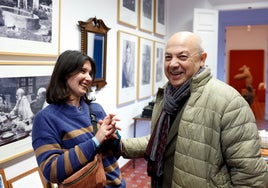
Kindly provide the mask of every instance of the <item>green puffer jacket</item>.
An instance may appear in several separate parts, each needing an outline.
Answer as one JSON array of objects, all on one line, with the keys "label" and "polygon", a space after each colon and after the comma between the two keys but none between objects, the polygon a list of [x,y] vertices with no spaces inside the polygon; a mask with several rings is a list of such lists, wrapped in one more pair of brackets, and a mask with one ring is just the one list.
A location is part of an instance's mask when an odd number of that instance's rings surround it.
[{"label": "green puffer jacket", "polygon": [[[268,180],[267,165],[261,156],[258,132],[254,116],[250,107],[241,95],[234,89],[223,82],[212,78],[210,69],[206,68],[203,72],[192,79],[191,86],[191,95],[186,103],[182,112],[178,114],[171,128],[168,138],[168,142],[164,156],[164,174],[162,178],[152,178],[152,187],[155,188],[195,188],[218,187],[224,188],[237,187],[246,187],[250,188],[255,187],[265,188]],[[150,135],[145,137],[126,139],[122,140],[124,147],[123,157],[128,158],[143,157]],[[153,128],[163,105],[163,89],[160,89],[157,95],[152,118],[152,128]]]}]

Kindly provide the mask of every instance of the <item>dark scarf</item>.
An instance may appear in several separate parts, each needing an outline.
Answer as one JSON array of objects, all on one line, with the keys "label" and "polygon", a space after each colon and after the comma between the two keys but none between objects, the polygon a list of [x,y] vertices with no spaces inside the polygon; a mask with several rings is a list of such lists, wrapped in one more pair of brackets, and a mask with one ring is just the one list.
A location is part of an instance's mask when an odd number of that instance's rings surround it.
[{"label": "dark scarf", "polygon": [[170,127],[173,122],[172,117],[175,117],[177,112],[182,108],[185,102],[190,96],[190,79],[184,83],[181,87],[177,88],[173,88],[169,82],[167,86],[164,93],[164,99],[163,109],[156,123],[156,125],[150,138],[145,154],[145,158],[148,162],[147,167],[147,172],[149,176],[156,177],[160,177],[163,173],[163,164],[162,160],[166,146],[167,138]]}]

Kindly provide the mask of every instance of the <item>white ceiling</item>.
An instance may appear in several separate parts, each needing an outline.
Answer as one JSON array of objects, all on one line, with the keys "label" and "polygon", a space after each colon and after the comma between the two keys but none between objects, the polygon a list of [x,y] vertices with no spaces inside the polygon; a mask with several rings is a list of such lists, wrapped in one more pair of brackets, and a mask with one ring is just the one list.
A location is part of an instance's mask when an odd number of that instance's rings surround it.
[{"label": "white ceiling", "polygon": [[224,5],[237,4],[244,3],[242,4],[247,3],[253,3],[260,2],[267,3],[267,0],[207,0],[213,5]]}]

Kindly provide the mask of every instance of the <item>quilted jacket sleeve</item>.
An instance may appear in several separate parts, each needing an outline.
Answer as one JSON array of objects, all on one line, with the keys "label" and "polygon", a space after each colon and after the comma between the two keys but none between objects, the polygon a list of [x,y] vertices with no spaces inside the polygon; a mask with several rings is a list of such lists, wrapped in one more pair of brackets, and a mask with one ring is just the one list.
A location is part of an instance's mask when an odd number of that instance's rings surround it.
[{"label": "quilted jacket sleeve", "polygon": [[131,138],[125,139],[122,140],[123,146],[122,156],[125,158],[139,158],[144,157],[144,154],[147,147],[150,136],[150,135],[147,136],[135,138]]},{"label": "quilted jacket sleeve", "polygon": [[268,181],[267,170],[267,166],[261,156],[259,138],[258,131],[255,120],[254,116],[251,110],[245,102],[241,97],[235,97],[228,105],[224,113],[221,124],[225,125],[222,129],[221,139],[222,147],[222,153],[230,171],[231,181],[234,186],[265,187]]}]

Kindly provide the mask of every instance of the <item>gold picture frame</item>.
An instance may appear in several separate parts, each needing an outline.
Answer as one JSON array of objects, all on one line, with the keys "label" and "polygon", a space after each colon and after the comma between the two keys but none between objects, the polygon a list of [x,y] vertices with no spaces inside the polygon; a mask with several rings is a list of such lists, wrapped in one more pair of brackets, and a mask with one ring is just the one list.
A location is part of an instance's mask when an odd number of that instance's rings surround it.
[{"label": "gold picture frame", "polygon": [[8,187],[11,188],[19,188],[23,187],[32,188],[42,188],[46,187],[46,182],[39,168],[37,167],[34,168],[19,175],[7,181],[8,183]]},{"label": "gold picture frame", "polygon": [[[60,18],[60,12],[61,0],[52,0],[52,3],[49,5],[45,5],[41,4],[36,6],[32,5],[31,9],[33,9],[33,12],[28,12],[29,7],[26,5],[22,5],[23,7],[19,8],[4,6],[3,14],[7,14],[12,17],[15,19],[9,19],[5,20],[5,26],[1,26],[7,32],[3,32],[0,36],[0,43],[6,45],[1,45],[0,50],[0,55],[19,56],[31,56],[54,57],[58,56],[59,52],[59,48]],[[40,15],[46,15],[47,19],[41,19]],[[20,19],[15,17],[23,17]],[[24,21],[20,21],[23,19],[24,17]],[[19,37],[21,33],[22,37]]]},{"label": "gold picture frame", "polygon": [[153,40],[148,39],[143,37],[140,37],[139,40],[139,54],[138,73],[138,99],[142,99],[145,98],[150,97],[152,93],[153,73]]},{"label": "gold picture frame", "polygon": [[165,80],[164,69],[164,59],[165,47],[165,43],[154,41],[154,52],[153,69],[153,90],[152,95],[154,95],[157,93],[158,89],[158,88],[163,86]]},{"label": "gold picture frame", "polygon": [[141,0],[139,4],[139,29],[144,31],[147,32],[152,33],[154,30],[154,9],[155,11],[154,4],[155,0]]},{"label": "gold picture frame", "polygon": [[136,28],[138,25],[138,0],[118,0],[118,22],[122,24]]},{"label": "gold picture frame", "polygon": [[166,9],[167,11],[166,4],[166,0],[155,0],[155,16],[154,33],[161,36],[165,36],[166,34]]},{"label": "gold picture frame", "polygon": [[137,36],[133,34],[122,31],[118,31],[118,53],[117,58],[118,56],[117,71],[117,102],[116,102],[118,106],[124,104],[132,102],[136,100],[137,86],[137,75],[138,53],[138,36]]},{"label": "gold picture frame", "polygon": [[[29,74],[26,76],[24,75],[19,77],[19,71],[15,71],[11,73],[7,71],[6,76],[4,73],[0,79],[0,91],[2,99],[5,101],[6,105],[5,109],[1,112],[5,114],[10,114],[16,103],[16,92],[18,88],[23,89],[26,93],[26,97],[29,101],[31,108],[33,114],[37,113],[40,109],[35,107],[37,107],[34,103],[36,99],[37,93],[40,88],[46,88],[49,81],[50,77],[46,71],[52,71],[53,66],[48,67],[46,66],[21,66],[23,71],[30,67],[35,70],[41,67],[45,75],[41,76],[33,76]],[[4,164],[17,158],[21,158],[24,156],[29,155],[33,153],[31,131],[32,127],[32,123],[22,124],[18,118],[17,119],[14,113],[14,117],[10,118],[4,115],[3,117],[1,114],[1,118],[6,117],[3,122],[4,122],[0,128],[0,154],[0,164]],[[17,129],[19,123],[21,123],[23,129]],[[3,71],[8,67],[2,67]]]}]

